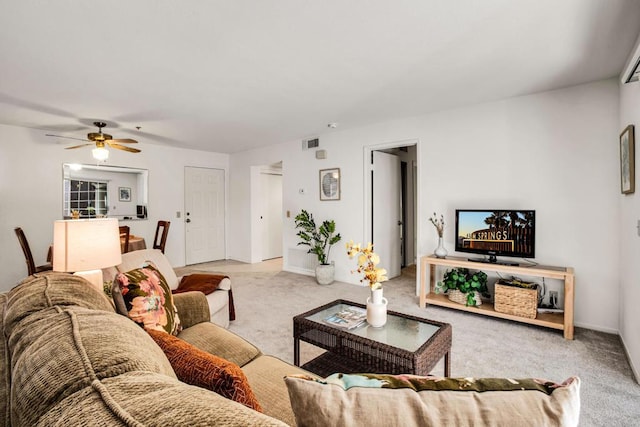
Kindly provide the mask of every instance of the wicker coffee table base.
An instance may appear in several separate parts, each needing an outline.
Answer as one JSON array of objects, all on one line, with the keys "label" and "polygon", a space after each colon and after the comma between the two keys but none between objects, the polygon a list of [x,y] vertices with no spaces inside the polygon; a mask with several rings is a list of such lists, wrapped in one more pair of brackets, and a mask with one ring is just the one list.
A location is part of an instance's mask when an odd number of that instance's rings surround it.
[{"label": "wicker coffee table base", "polygon": [[451,325],[390,311],[389,314],[438,326],[438,330],[414,352],[398,348],[367,338],[362,337],[324,323],[311,320],[307,317],[324,309],[340,303],[358,306],[362,305],[342,300],[338,300],[326,305],[294,317],[294,364],[300,367],[300,340],[328,351],[305,364],[301,367],[320,376],[327,376],[335,372],[350,373],[378,373],[426,375],[430,373],[440,360],[444,357],[444,376],[450,376]]}]

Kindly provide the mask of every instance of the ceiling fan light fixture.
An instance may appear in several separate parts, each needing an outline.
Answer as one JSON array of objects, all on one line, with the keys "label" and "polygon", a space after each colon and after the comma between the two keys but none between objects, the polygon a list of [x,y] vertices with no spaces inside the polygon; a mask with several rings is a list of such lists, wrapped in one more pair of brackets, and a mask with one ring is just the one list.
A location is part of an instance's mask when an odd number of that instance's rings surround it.
[{"label": "ceiling fan light fixture", "polygon": [[107,160],[109,156],[109,152],[106,148],[102,147],[97,147],[92,150],[92,155],[95,160],[100,161],[105,161]]}]

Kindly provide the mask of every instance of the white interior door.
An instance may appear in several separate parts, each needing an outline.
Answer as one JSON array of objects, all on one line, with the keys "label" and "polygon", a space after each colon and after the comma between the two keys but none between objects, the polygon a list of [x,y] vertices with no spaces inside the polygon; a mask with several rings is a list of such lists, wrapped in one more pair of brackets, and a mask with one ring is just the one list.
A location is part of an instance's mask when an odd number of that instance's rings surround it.
[{"label": "white interior door", "polygon": [[187,265],[217,260],[225,259],[225,183],[224,170],[193,167],[185,167],[185,216],[186,250],[185,259]]},{"label": "white interior door", "polygon": [[400,275],[401,269],[401,185],[400,160],[397,156],[377,151],[373,151],[373,186],[372,215],[374,251],[380,256],[380,266],[386,269],[388,279]]},{"label": "white interior door", "polygon": [[261,215],[262,237],[262,260],[282,257],[282,230],[283,226],[282,211],[282,176],[271,173],[261,173],[262,183],[263,211]]}]

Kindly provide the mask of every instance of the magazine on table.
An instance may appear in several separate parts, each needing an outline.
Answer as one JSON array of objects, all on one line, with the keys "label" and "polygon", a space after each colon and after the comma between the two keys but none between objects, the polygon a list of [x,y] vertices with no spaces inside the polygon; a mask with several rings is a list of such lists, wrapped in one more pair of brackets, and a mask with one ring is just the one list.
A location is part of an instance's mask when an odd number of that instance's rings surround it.
[{"label": "magazine on table", "polygon": [[325,322],[334,326],[346,329],[354,329],[366,322],[366,310],[362,308],[353,306],[349,306],[336,313],[324,319]]}]

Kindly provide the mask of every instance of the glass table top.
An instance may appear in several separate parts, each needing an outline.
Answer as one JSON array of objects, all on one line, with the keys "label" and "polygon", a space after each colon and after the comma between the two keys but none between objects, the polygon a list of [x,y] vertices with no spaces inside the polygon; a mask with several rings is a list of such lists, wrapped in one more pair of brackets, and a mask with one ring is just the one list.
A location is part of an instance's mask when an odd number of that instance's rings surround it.
[{"label": "glass table top", "polygon": [[[352,329],[345,329],[335,326],[336,329],[398,348],[413,352],[417,350],[437,332],[440,328],[439,326],[419,321],[388,313],[387,316],[387,323],[382,327],[376,328],[372,327],[365,322],[359,327]],[[329,325],[325,320],[342,310],[353,305],[342,303],[338,303],[325,309],[305,317],[305,319],[324,324]]]}]

